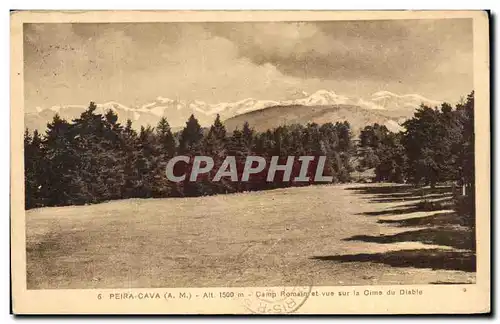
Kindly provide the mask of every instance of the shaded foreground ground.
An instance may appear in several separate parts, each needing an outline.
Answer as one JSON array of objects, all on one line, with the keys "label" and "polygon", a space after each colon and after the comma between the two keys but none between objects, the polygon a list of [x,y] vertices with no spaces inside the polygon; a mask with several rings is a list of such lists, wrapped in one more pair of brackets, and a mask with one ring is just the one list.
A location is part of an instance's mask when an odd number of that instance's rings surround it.
[{"label": "shaded foreground ground", "polygon": [[[29,289],[48,288],[108,288],[242,286],[272,286],[305,284],[324,285],[417,284],[436,283],[471,283],[475,281],[474,233],[446,206],[451,197],[447,188],[423,191],[403,186],[379,185],[326,185],[217,196],[180,199],[135,199],[105,203],[99,205],[34,209],[27,212],[27,281]],[[427,204],[419,203],[425,197]]]}]

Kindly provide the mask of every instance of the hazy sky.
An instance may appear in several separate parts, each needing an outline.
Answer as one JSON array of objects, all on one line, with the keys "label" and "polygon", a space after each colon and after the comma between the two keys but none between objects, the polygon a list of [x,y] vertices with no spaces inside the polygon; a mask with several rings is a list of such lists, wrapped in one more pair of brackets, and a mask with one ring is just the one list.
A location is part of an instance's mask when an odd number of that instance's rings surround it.
[{"label": "hazy sky", "polygon": [[320,89],[328,89],[347,96],[369,98],[374,91],[385,90],[400,93],[417,93],[432,99],[455,101],[472,90],[472,19],[443,19],[436,20],[361,21],[262,23],[146,23],[124,24],[25,24],[24,33],[25,89],[26,111],[32,111],[37,106],[46,107],[63,104],[86,104],[90,101],[103,102],[114,101],[133,106],[144,104],[159,96],[188,100],[201,100],[213,103],[238,100],[250,97],[258,99],[286,99],[300,91],[313,92]]}]

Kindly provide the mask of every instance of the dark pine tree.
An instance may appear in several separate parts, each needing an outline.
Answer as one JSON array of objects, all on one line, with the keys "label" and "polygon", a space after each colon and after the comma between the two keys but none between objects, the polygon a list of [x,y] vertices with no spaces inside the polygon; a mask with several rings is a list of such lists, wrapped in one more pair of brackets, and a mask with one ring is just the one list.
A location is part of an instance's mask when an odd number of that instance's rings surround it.
[{"label": "dark pine tree", "polygon": [[156,129],[156,148],[153,157],[156,161],[154,165],[153,175],[154,179],[153,196],[156,197],[168,197],[175,189],[175,184],[167,180],[166,173],[166,167],[169,160],[175,155],[176,149],[176,144],[169,124],[163,116],[158,123]]},{"label": "dark pine tree", "polygon": [[139,171],[137,168],[138,150],[137,152],[138,140],[138,136],[136,131],[132,127],[132,121],[128,119],[125,127],[121,135],[122,144],[121,146],[123,151],[121,155],[123,168],[124,172],[124,179],[123,198],[129,198],[136,197],[135,194],[140,180]]},{"label": "dark pine tree", "polygon": [[54,206],[70,204],[74,203],[70,193],[72,188],[77,180],[72,178],[72,175],[78,167],[79,157],[73,145],[74,140],[71,136],[70,130],[71,126],[66,120],[62,119],[57,113],[53,118],[52,122],[47,124],[47,130],[42,145],[42,153],[45,160],[44,164],[45,170],[40,186],[41,195],[48,206]]},{"label": "dark pine tree", "polygon": [[182,195],[187,196],[198,196],[206,194],[204,189],[206,186],[202,181],[196,182],[189,181],[191,173],[191,169],[195,156],[203,155],[204,151],[203,144],[203,131],[197,119],[192,114],[186,123],[185,127],[180,134],[179,145],[179,154],[189,156],[190,158],[190,162],[183,171],[186,175],[185,181],[177,184],[177,192]]},{"label": "dark pine tree", "polygon": [[[209,179],[213,179],[221,166],[227,155],[226,144],[227,146],[227,132],[225,127],[222,123],[218,114],[217,114],[216,118],[207,135],[203,140],[203,144],[205,152],[205,155],[212,157],[214,161],[214,167],[209,174]],[[223,177],[220,181],[211,183],[212,193],[225,193],[233,191],[230,181]]]},{"label": "dark pine tree", "polygon": [[24,135],[24,152],[25,174],[25,207],[26,209],[44,206],[45,200],[43,195],[42,186],[44,185],[45,167],[45,161],[42,150],[42,139],[36,129],[34,131],[32,136],[27,128]]},{"label": "dark pine tree", "polygon": [[185,127],[181,133],[179,145],[179,152],[180,154],[193,156],[198,155],[203,152],[202,143],[203,136],[203,132],[201,127],[197,119],[192,114],[186,123]]}]

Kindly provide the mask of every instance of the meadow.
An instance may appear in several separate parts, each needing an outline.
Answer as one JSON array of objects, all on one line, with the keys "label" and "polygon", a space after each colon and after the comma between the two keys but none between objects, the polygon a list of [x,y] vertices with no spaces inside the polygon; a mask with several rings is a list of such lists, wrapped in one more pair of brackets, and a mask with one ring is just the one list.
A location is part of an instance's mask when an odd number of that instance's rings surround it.
[{"label": "meadow", "polygon": [[316,286],[474,283],[476,264],[474,230],[452,210],[451,188],[443,187],[417,189],[407,185],[379,184],[331,184],[201,197],[117,200],[93,205],[37,208],[26,211],[27,269],[27,289],[190,287],[284,286],[310,283]]}]

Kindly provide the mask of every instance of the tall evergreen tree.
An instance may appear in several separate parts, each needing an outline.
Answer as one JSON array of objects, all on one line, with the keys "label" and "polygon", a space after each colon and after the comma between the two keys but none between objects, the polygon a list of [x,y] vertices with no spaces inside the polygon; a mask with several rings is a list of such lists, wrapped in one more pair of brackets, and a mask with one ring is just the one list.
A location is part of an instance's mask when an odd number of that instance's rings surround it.
[{"label": "tall evergreen tree", "polygon": [[157,147],[154,128],[147,126],[148,127],[141,126],[140,132],[138,136],[136,149],[137,153],[136,163],[135,167],[138,172],[138,177],[135,192],[136,197],[146,198],[155,196],[154,192],[156,189],[155,179],[158,175],[158,160]]},{"label": "tall evergreen tree", "polygon": [[42,145],[42,153],[45,159],[45,173],[40,187],[41,193],[49,207],[74,203],[73,199],[71,199],[70,190],[75,180],[72,175],[78,166],[78,162],[79,156],[72,144],[74,140],[70,133],[71,125],[57,114],[53,118],[52,122],[47,124],[47,130]]},{"label": "tall evergreen tree", "polygon": [[186,123],[186,125],[181,134],[179,146],[179,153],[186,155],[198,155],[203,151],[202,146],[203,132],[201,127],[197,119],[192,114]]},{"label": "tall evergreen tree", "polygon": [[[244,137],[244,133],[240,130],[236,128],[231,136],[227,145],[227,156],[234,156],[236,161],[236,165],[238,176],[238,180],[241,180],[241,176],[243,172],[246,159],[250,154],[250,150],[247,144],[246,138]],[[239,181],[233,185],[234,191],[241,191],[245,190],[245,184]]]},{"label": "tall evergreen tree", "polygon": [[198,196],[203,194],[203,188],[206,186],[200,182],[193,182],[189,181],[192,166],[195,156],[203,155],[204,150],[203,147],[203,131],[197,119],[192,114],[186,123],[185,127],[181,133],[179,143],[179,154],[190,156],[190,162],[185,171],[186,175],[186,179],[184,182],[177,185],[177,191],[181,194],[187,196]]},{"label": "tall evergreen tree", "polygon": [[439,110],[422,105],[415,113],[415,117],[402,124],[406,129],[404,140],[404,145],[409,162],[408,169],[409,180],[416,184],[422,183],[434,185],[439,181],[440,175],[440,171],[436,154],[436,149],[441,139],[441,130],[439,124]]},{"label": "tall evergreen tree", "polygon": [[138,141],[138,137],[137,132],[133,129],[132,125],[132,121],[128,119],[125,127],[121,135],[122,143],[121,148],[122,146],[123,154],[121,155],[124,174],[124,186],[122,194],[124,198],[136,197],[135,194],[140,180],[139,171],[137,168],[138,150],[137,151]]},{"label": "tall evergreen tree", "polygon": [[77,166],[70,174],[73,180],[68,192],[74,204],[91,203],[113,199],[117,199],[122,197],[122,190],[125,179],[124,173],[117,152],[121,151],[120,144],[120,132],[122,127],[117,122],[117,116],[113,111],[108,111],[105,116],[95,113],[96,106],[92,101],[87,110],[82,113],[80,117],[74,120],[71,126],[71,145],[78,157]]},{"label": "tall evergreen tree", "polygon": [[[226,128],[221,122],[219,114],[217,114],[216,118],[207,135],[204,139],[203,145],[205,150],[205,155],[212,157],[214,161],[214,167],[209,174],[209,179],[213,179],[219,169],[222,165],[227,155],[226,147],[228,142]],[[233,190],[230,182],[223,177],[220,182],[212,182],[213,193],[226,193]]]},{"label": "tall evergreen tree", "polygon": [[41,190],[44,184],[45,166],[45,162],[42,151],[42,139],[36,129],[34,131],[32,136],[27,128],[24,134],[24,152],[25,174],[25,208],[32,208],[44,206],[45,200]]},{"label": "tall evergreen tree", "polygon": [[156,134],[158,141],[159,147],[162,153],[165,157],[170,158],[175,155],[176,145],[170,126],[165,117],[162,117],[158,123],[156,130]]},{"label": "tall evergreen tree", "polygon": [[248,150],[252,150],[251,149],[253,145],[254,137],[255,133],[253,129],[252,129],[247,121],[245,121],[243,126],[242,133],[243,140]]},{"label": "tall evergreen tree", "polygon": [[175,184],[167,180],[166,173],[166,167],[169,159],[170,159],[175,155],[176,149],[176,143],[166,118],[162,117],[158,123],[156,130],[156,140],[157,146],[152,158],[155,159],[153,174],[154,178],[154,186],[152,191],[153,197],[168,197],[174,189]]},{"label": "tall evergreen tree", "polygon": [[458,157],[456,165],[458,170],[458,176],[460,184],[464,186],[463,193],[472,198],[471,202],[475,202],[475,142],[474,119],[474,107],[475,103],[474,98],[474,92],[471,92],[467,97],[465,103],[459,104],[457,107],[457,118],[462,128],[462,139],[461,144],[458,148]]}]

